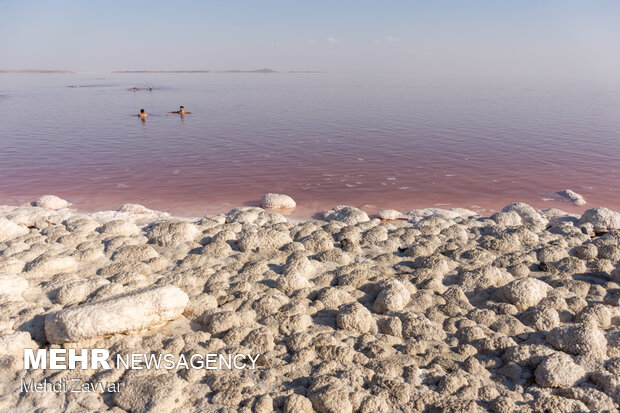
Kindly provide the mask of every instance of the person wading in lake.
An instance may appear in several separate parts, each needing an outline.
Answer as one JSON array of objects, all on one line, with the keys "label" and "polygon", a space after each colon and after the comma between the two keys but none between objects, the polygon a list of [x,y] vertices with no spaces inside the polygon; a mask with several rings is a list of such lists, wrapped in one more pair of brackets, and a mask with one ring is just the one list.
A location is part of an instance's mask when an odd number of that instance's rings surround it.
[{"label": "person wading in lake", "polygon": [[140,114],[136,115],[137,116],[141,118],[143,120],[149,116],[145,111],[144,109],[140,109]]},{"label": "person wading in lake", "polygon": [[191,112],[185,111],[184,106],[180,106],[179,110],[178,111],[168,112],[171,113],[179,114],[183,115],[187,114],[191,114]]}]

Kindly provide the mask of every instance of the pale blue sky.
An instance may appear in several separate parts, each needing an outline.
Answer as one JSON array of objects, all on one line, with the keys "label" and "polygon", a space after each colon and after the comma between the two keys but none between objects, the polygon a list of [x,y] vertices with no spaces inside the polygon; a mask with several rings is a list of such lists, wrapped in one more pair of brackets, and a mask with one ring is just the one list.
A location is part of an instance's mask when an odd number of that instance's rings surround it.
[{"label": "pale blue sky", "polygon": [[183,1],[0,1],[0,69],[52,68],[85,71],[160,69],[249,69],[269,67],[278,70],[298,70],[394,72],[409,72],[424,78],[456,77],[478,79],[491,78],[615,82],[620,75],[620,0],[538,0],[534,1],[464,0],[415,1],[411,0],[353,1]]}]

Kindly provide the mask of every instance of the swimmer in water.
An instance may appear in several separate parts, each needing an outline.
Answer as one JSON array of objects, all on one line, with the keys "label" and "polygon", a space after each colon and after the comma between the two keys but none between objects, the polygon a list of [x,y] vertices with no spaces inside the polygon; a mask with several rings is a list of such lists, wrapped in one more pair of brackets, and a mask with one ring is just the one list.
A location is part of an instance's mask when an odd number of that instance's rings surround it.
[{"label": "swimmer in water", "polygon": [[168,112],[171,113],[179,114],[183,115],[187,114],[191,114],[191,112],[185,111],[184,106],[180,106],[179,110],[178,111]]},{"label": "swimmer in water", "polygon": [[137,116],[144,120],[145,118],[149,116],[145,111],[144,109],[140,109],[140,114],[136,115]]}]

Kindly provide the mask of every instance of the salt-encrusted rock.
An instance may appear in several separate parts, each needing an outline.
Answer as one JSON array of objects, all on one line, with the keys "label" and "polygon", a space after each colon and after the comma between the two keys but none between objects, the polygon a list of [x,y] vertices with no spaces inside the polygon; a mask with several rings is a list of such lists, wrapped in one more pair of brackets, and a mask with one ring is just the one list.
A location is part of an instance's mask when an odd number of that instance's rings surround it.
[{"label": "salt-encrusted rock", "polygon": [[536,382],[541,386],[546,387],[568,387],[573,386],[583,378],[585,374],[585,370],[573,361],[572,357],[564,353],[556,353],[545,358],[537,367],[535,373]]},{"label": "salt-encrusted rock", "polygon": [[83,301],[91,294],[98,289],[110,283],[108,280],[98,277],[91,277],[86,279],[75,281],[62,286],[58,291],[56,297],[56,302],[63,305],[79,303]]},{"label": "salt-encrusted rock", "polygon": [[203,317],[203,322],[206,326],[207,331],[212,334],[218,334],[243,325],[251,323],[256,316],[255,312],[251,310],[247,311],[224,311],[213,314],[208,313]]},{"label": "salt-encrusted rock", "polygon": [[43,208],[54,210],[58,210],[68,208],[70,204],[65,200],[53,195],[44,195],[37,199],[36,206]]},{"label": "salt-encrusted rock", "polygon": [[159,257],[159,255],[153,247],[149,245],[127,245],[120,248],[113,254],[112,259],[115,261],[145,261],[150,259]]},{"label": "salt-encrusted rock", "polygon": [[369,332],[373,329],[374,323],[372,315],[368,309],[359,303],[356,302],[351,304],[343,306],[338,313],[336,321],[338,328],[345,330],[351,330],[361,334]]},{"label": "salt-encrusted rock", "polygon": [[327,221],[338,221],[346,223],[348,225],[356,225],[356,224],[369,221],[368,215],[363,211],[357,208],[348,206],[344,206],[340,205],[328,211],[324,215],[324,219]]},{"label": "salt-encrusted rock", "polygon": [[565,190],[558,191],[557,194],[566,199],[577,205],[584,205],[587,203],[586,202],[585,198],[581,195],[569,189],[565,189]]},{"label": "salt-encrusted rock", "polygon": [[490,219],[494,221],[499,225],[504,226],[518,226],[522,224],[522,220],[520,215],[514,211],[509,211],[507,212],[498,212],[492,215],[491,215]]},{"label": "salt-encrusted rock", "polygon": [[549,208],[547,209],[543,209],[538,211],[541,215],[549,221],[549,225],[553,226],[561,224],[569,223],[573,224],[577,222],[580,216],[579,214],[570,214],[564,211],[560,210],[556,208]]},{"label": "salt-encrusted rock", "polygon": [[295,272],[288,272],[283,275],[279,277],[276,281],[275,287],[279,290],[287,294],[290,294],[295,291],[311,286],[312,284],[305,276],[299,273]]},{"label": "salt-encrusted rock", "polygon": [[560,318],[557,310],[544,306],[533,306],[526,310],[523,314],[522,318],[524,322],[538,331],[548,331],[560,325]]},{"label": "salt-encrusted rock", "polygon": [[565,275],[571,275],[579,273],[584,273],[587,268],[585,262],[580,259],[576,257],[566,257],[553,264],[559,273]]},{"label": "salt-encrusted rock", "polygon": [[[337,382],[338,381],[328,382],[325,386],[323,380],[318,380],[313,383],[310,389],[308,396],[310,399],[315,410],[320,413],[353,413],[353,407],[349,398],[349,392],[346,386]],[[329,380],[328,377],[325,381]]]},{"label": "salt-encrusted rock", "polygon": [[538,304],[542,299],[546,297],[549,290],[551,290],[551,286],[540,280],[533,278],[520,278],[510,283],[504,287],[504,293],[507,299],[521,311]]},{"label": "salt-encrusted rock", "polygon": [[193,241],[200,233],[200,231],[196,225],[190,222],[173,220],[169,220],[156,223],[148,228],[146,232],[149,242],[160,246],[173,247],[178,246]]},{"label": "salt-encrusted rock", "polygon": [[29,229],[24,225],[20,225],[12,221],[2,217],[0,217],[0,242],[4,242],[10,240],[19,236],[24,235],[29,233]]},{"label": "salt-encrusted rock", "polygon": [[113,393],[112,399],[115,404],[122,409],[136,413],[152,413],[157,412],[168,413],[177,408],[183,405],[183,382],[175,375],[165,374],[150,374],[142,375],[132,374],[123,381],[122,391]]},{"label": "salt-encrusted rock", "polygon": [[353,302],[356,300],[347,291],[342,288],[338,287],[329,287],[322,289],[318,296],[318,300],[322,302],[325,308],[334,310],[339,308],[342,304],[348,304]]},{"label": "salt-encrusted rock", "polygon": [[84,339],[146,328],[180,317],[189,301],[187,294],[177,287],[169,285],[144,288],[125,294],[67,309],[48,315],[45,320],[45,330],[48,341],[54,343],[76,342]]},{"label": "salt-encrusted rock", "polygon": [[575,355],[585,355],[599,357],[604,357],[607,349],[607,341],[603,332],[598,329],[595,324],[589,323],[581,324],[568,325],[557,327],[550,331],[547,335],[546,340],[557,349]]},{"label": "salt-encrusted rock", "polygon": [[135,221],[148,220],[153,221],[158,219],[162,219],[166,218],[170,216],[168,213],[160,211],[153,210],[139,204],[135,204],[127,203],[129,204],[124,204],[119,207],[118,212],[121,214],[127,214],[129,218]]},{"label": "salt-encrusted rock", "polygon": [[130,222],[123,220],[113,220],[108,222],[101,226],[98,230],[101,234],[108,236],[115,236],[119,235],[124,236],[134,236],[140,234],[140,229],[134,224]]},{"label": "salt-encrusted rock", "polygon": [[604,411],[609,412],[617,410],[614,404],[613,398],[598,390],[593,388],[571,387],[556,390],[558,395],[571,399],[579,400],[586,404],[589,410],[600,412]]},{"label": "salt-encrusted rock", "polygon": [[521,218],[523,223],[535,226],[541,228],[545,227],[548,223],[547,219],[543,217],[532,207],[524,203],[513,203],[503,208],[501,212],[508,212],[513,211],[517,213]]},{"label": "salt-encrusted rock", "polygon": [[72,216],[63,222],[66,228],[70,232],[92,232],[101,225],[97,221],[90,217],[84,216]]},{"label": "salt-encrusted rock", "polygon": [[188,305],[184,311],[185,316],[190,319],[196,319],[200,317],[208,310],[212,309],[217,308],[218,305],[217,300],[214,296],[204,293],[197,296],[191,298]]},{"label": "salt-encrusted rock", "polygon": [[500,287],[505,285],[513,280],[513,278],[511,274],[496,267],[492,266],[486,266],[469,271],[465,271],[461,273],[458,283],[465,291],[474,291],[484,289],[491,287]]},{"label": "salt-encrusted rock", "polygon": [[22,357],[25,348],[37,349],[38,345],[32,340],[31,335],[27,332],[6,330],[4,331],[0,331],[0,357],[7,355],[13,355],[18,357]]},{"label": "salt-encrusted rock", "polygon": [[23,278],[13,274],[0,274],[0,295],[7,295],[13,297],[20,297],[23,292],[28,288],[28,281]]},{"label": "salt-encrusted rock", "polygon": [[293,241],[287,233],[268,228],[262,228],[255,232],[245,232],[240,238],[238,242],[239,249],[242,251],[252,251],[256,250],[265,251],[276,250],[288,243]]},{"label": "salt-encrusted rock", "polygon": [[282,194],[270,193],[266,193],[261,199],[259,203],[261,208],[272,209],[291,209],[296,207],[296,202],[290,196]]},{"label": "salt-encrusted rock", "polygon": [[226,215],[226,223],[253,224],[262,226],[265,225],[273,225],[279,223],[283,223],[287,221],[283,215],[277,213],[269,212],[257,207],[240,207],[229,211]]},{"label": "salt-encrusted rock", "polygon": [[589,243],[591,244],[583,244],[575,247],[574,251],[576,256],[581,259],[586,260],[591,260],[597,257],[598,253],[598,249],[597,249],[596,245]]},{"label": "salt-encrusted rock", "polygon": [[33,275],[53,275],[77,270],[77,262],[74,257],[70,256],[61,257],[57,256],[46,256],[44,255],[32,261],[26,266],[26,270]]},{"label": "salt-encrusted rock", "polygon": [[311,261],[307,257],[305,252],[301,251],[295,251],[288,256],[284,270],[285,273],[297,273],[307,277],[311,275],[314,272],[315,268]]},{"label": "salt-encrusted rock", "polygon": [[10,257],[6,256],[0,256],[0,273],[6,274],[10,274],[14,273],[16,274],[22,272],[25,266],[25,262],[22,260],[15,257]]},{"label": "salt-encrusted rock", "polygon": [[599,303],[598,303],[588,307],[584,308],[577,316],[575,319],[576,322],[585,323],[592,323],[600,328],[604,329],[609,328],[612,322],[613,314],[609,307]]},{"label": "salt-encrusted rock", "polygon": [[382,210],[377,213],[377,217],[382,220],[394,220],[403,219],[407,217],[399,211],[391,209],[386,209],[388,210]]},{"label": "salt-encrusted rock", "polygon": [[620,245],[615,245],[603,245],[599,246],[598,251],[598,258],[603,259],[607,259],[613,262],[620,261]]},{"label": "salt-encrusted rock", "polygon": [[284,404],[284,413],[314,413],[314,410],[312,406],[312,402],[307,398],[299,394],[294,393],[288,397]]},{"label": "salt-encrusted rock", "polygon": [[438,217],[446,219],[453,220],[459,218],[463,218],[470,217],[479,215],[474,211],[469,210],[462,208],[452,208],[447,210],[438,208],[425,208],[423,209],[419,209],[411,210],[405,213],[406,217],[410,218],[411,222],[419,222],[419,221],[429,217]]},{"label": "salt-encrusted rock", "polygon": [[588,224],[592,225],[595,232],[606,232],[620,229],[620,213],[608,209],[603,207],[597,207],[595,208],[586,210],[576,224],[578,226],[582,226]]},{"label": "salt-encrusted rock", "polygon": [[382,313],[392,311],[399,311],[404,309],[410,300],[410,292],[403,283],[395,279],[391,278],[384,281],[380,286],[381,290],[376,299],[373,308],[375,312]]}]

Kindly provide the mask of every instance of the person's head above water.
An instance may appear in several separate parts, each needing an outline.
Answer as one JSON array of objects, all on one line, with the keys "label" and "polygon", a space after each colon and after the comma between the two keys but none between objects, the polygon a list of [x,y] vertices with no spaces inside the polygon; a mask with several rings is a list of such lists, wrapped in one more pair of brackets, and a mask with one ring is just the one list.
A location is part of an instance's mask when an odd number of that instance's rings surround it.
[{"label": "person's head above water", "polygon": [[140,113],[144,113],[146,111],[144,109],[140,109]]}]

